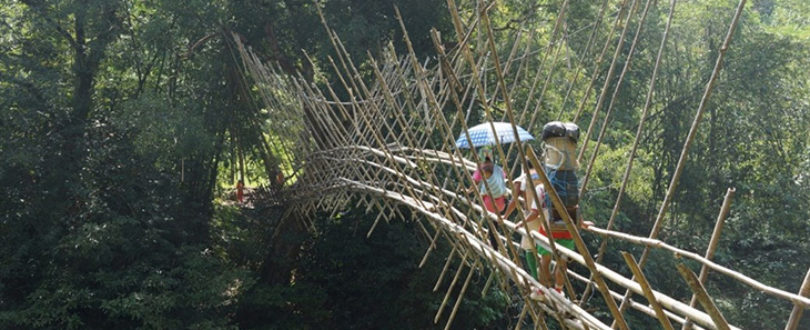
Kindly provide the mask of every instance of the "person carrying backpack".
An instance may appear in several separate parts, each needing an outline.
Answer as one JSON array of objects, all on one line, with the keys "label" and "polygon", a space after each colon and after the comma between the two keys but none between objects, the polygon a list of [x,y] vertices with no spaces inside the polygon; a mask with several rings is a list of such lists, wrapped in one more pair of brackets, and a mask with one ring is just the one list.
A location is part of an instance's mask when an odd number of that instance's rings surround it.
[{"label": "person carrying backpack", "polygon": [[[579,135],[579,129],[576,124],[554,121],[546,124],[543,129],[543,139],[545,146],[544,169],[552,187],[563,202],[566,212],[576,225],[580,224],[579,217],[579,195],[578,180],[576,174],[579,164],[576,158],[576,146]],[[552,238],[557,246],[562,246],[575,251],[575,247],[572,235],[567,229],[558,210],[551,203],[550,198],[547,194],[544,201],[549,206],[547,214],[549,221]],[[541,256],[540,275],[540,283],[550,288],[551,276],[550,264],[551,260],[551,252],[538,245],[538,252]],[[561,257],[554,271],[554,289],[562,294],[562,288],[567,267],[567,258]],[[542,225],[539,229],[540,234],[549,237]],[[590,223],[582,223],[583,226]]]},{"label": "person carrying backpack", "polygon": [[[518,196],[523,196],[526,214],[524,219],[516,223],[517,227],[521,228],[525,222],[527,232],[538,231],[541,227],[541,221],[544,219],[539,216],[541,212],[548,212],[545,200],[545,190],[543,185],[540,181],[540,177],[536,169],[534,169],[531,162],[524,162],[524,170],[521,176],[513,181],[513,198],[506,210],[505,217],[508,217],[516,207],[518,202]],[[533,278],[538,279],[538,269],[536,249],[533,239],[525,234],[520,241],[521,247],[524,251],[527,267]],[[532,292],[533,297],[541,293],[538,292]],[[539,200],[540,205],[536,204]]]}]

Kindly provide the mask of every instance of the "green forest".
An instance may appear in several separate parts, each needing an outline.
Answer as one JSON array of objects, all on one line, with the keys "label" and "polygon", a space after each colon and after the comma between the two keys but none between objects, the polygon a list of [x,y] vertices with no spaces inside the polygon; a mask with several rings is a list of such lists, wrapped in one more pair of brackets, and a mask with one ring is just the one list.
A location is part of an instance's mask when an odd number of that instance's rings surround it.
[{"label": "green forest", "polygon": [[[339,212],[322,212],[305,221],[293,213],[284,193],[304,174],[289,166],[295,136],[282,136],[261,94],[248,75],[237,44],[247,44],[262,62],[275,63],[283,75],[298,76],[317,87],[332,87],[339,98],[348,100],[353,91],[343,87],[331,59],[339,57],[325,25],[337,34],[364,78],[374,78],[374,59],[389,56],[389,44],[399,55],[408,53],[397,10],[419,60],[435,66],[439,57],[430,33],[433,28],[451,50],[457,37],[448,0],[0,0],[0,329],[443,329],[445,321],[433,322],[451,281],[436,284],[438,275],[462,267],[453,263],[447,271],[444,258],[454,248],[441,241],[422,268],[419,263],[432,241],[418,228],[423,216],[402,207],[391,222],[382,222],[366,237],[378,216],[357,197]],[[511,67],[527,78],[514,84],[512,98],[521,105],[532,97],[534,76],[549,80],[536,114],[538,123],[566,118],[585,130],[592,120],[608,123],[580,207],[583,217],[601,228],[615,216],[614,230],[645,237],[650,233],[721,48],[726,55],[658,238],[674,246],[703,255],[728,188],[737,189],[713,260],[770,286],[796,294],[810,266],[810,0],[747,0],[728,50],[722,47],[739,0],[615,0],[593,1],[543,0],[457,0],[462,21],[474,22],[477,11],[488,10],[499,56],[504,60],[513,53],[529,53],[525,66]],[[743,329],[783,329],[794,305],[717,274],[710,274],[705,286],[729,322]],[[476,274],[452,324],[453,329],[531,329],[531,322],[517,320],[523,303],[516,293],[487,283],[488,272]],[[682,261],[697,271],[700,266],[654,250],[644,272],[655,289],[687,303],[692,293],[674,267]],[[621,185],[647,95],[651,75],[657,67],[657,83],[626,189]],[[641,254],[641,247],[613,240],[600,263],[627,276],[632,275],[618,250]],[[624,314],[631,329],[660,329],[656,320],[631,309]],[[602,300],[594,299],[586,309],[605,322],[612,320]],[[486,36],[470,35],[466,39],[472,52],[487,54]],[[616,68],[629,63],[624,79],[606,78],[616,44]],[[602,239],[591,233],[582,234],[590,251],[597,251]],[[609,103],[596,100],[603,85],[609,91],[622,84]],[[484,109],[473,108],[470,126],[483,122]],[[668,34],[660,66],[655,63],[663,33]],[[242,180],[247,201],[239,203],[236,186]],[[623,196],[619,213],[610,215],[621,189]],[[504,116],[502,100],[493,102],[495,115]],[[805,316],[797,328],[810,330],[810,317]],[[543,125],[534,125],[531,133],[538,137]],[[600,126],[596,126],[589,143],[596,141]],[[563,326],[549,318],[549,329]],[[585,90],[592,76],[594,90]]]}]

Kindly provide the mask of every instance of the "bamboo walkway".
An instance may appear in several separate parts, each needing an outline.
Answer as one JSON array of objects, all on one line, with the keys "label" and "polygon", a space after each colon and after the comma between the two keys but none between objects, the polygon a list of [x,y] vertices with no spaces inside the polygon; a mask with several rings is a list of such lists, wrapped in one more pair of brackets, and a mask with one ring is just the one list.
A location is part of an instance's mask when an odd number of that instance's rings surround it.
[{"label": "bamboo walkway", "polygon": [[[453,0],[447,0],[457,39],[444,41],[435,29],[430,33],[437,53],[432,61],[419,62],[397,10],[407,51],[400,55],[390,43],[380,58],[369,57],[371,68],[363,68],[364,77],[337,34],[321,18],[337,54],[327,64],[338,74],[336,81],[317,86],[303,77],[284,74],[276,65],[264,63],[234,36],[247,77],[254,82],[273,123],[272,136],[283,137],[270,143],[279,145],[284,167],[294,169],[294,176],[287,179],[282,196],[303,219],[317,212],[337,213],[354,202],[376,216],[369,237],[381,221],[405,220],[402,210],[409,209],[413,224],[431,243],[420,263],[420,268],[435,250],[438,239],[453,246],[434,290],[438,290],[445,281],[451,281],[434,320],[449,329],[474,275],[487,275],[486,286],[498,285],[506,292],[519,292],[523,302],[516,329],[529,324],[544,330],[550,317],[566,329],[628,329],[624,310],[634,308],[665,328],[738,329],[726,321],[704,286],[709,270],[795,305],[785,329],[796,329],[803,310],[810,307],[810,271],[798,294],[777,289],[711,261],[735,191],[729,187],[705,254],[682,250],[657,239],[705,109],[746,1],[741,0],[736,11],[729,15],[729,29],[689,131],[671,181],[649,237],[640,237],[612,230],[652,100],[659,65],[665,50],[676,1],[670,0],[668,20],[660,44],[638,128],[614,208],[609,219],[593,219],[606,228],[592,226],[585,230],[603,238],[595,260],[566,211],[561,213],[576,243],[576,252],[557,245],[535,232],[530,233],[536,243],[587,268],[587,275],[568,270],[567,297],[582,297],[572,300],[542,286],[523,269],[512,233],[526,234],[527,229],[482,208],[483,200],[478,191],[468,196],[460,192],[473,185],[471,173],[481,161],[474,149],[469,160],[453,143],[459,132],[466,135],[471,114],[483,112],[483,121],[506,121],[522,127],[535,132],[539,112],[564,114],[575,85],[585,91],[575,111],[574,122],[580,118],[592,91],[598,93],[585,137],[581,141],[579,159],[591,152],[585,171],[581,176],[582,194],[586,193],[590,175],[625,75],[627,73],[652,0],[625,0],[614,7],[604,0],[598,18],[591,28],[586,53],[593,49],[595,60],[574,62],[561,109],[548,109],[543,99],[551,84],[561,50],[566,52],[561,29],[569,0],[564,0],[542,54],[537,76],[530,76],[534,34],[527,36],[518,31],[509,55],[498,54],[489,14],[495,4],[460,12]],[[682,302],[652,288],[643,271],[651,249],[669,252],[679,258],[687,258],[702,264],[699,276],[680,262],[676,269],[694,293],[690,302]],[[640,245],[644,250],[638,260],[627,252],[621,253],[634,277],[629,278],[600,264],[610,238]],[[526,159],[540,166],[535,151],[511,145],[497,145],[494,149],[510,180],[516,176],[516,166],[507,159]],[[600,293],[610,317],[598,317],[583,308],[594,289]],[[602,65],[610,48],[615,50],[607,73],[597,70]],[[539,289],[547,296],[543,303],[528,298],[530,292]],[[596,31],[601,28],[610,29],[600,51]],[[562,202],[552,188],[549,193],[554,207],[562,208]],[[496,248],[489,245],[487,232],[499,233]],[[585,293],[575,292],[570,281],[583,281]],[[521,102],[512,97],[519,90],[529,94]],[[580,81],[580,72],[592,72],[589,81]],[[598,135],[593,134],[598,117],[603,119]],[[540,181],[550,188],[547,176],[541,171]],[[631,42],[626,37],[632,27],[637,29]],[[457,264],[455,274],[448,274],[452,264]],[[619,57],[625,60],[622,68],[617,65]],[[615,17],[612,22],[602,22],[606,17]],[[601,80],[605,84],[600,88],[594,83]],[[469,47],[472,39],[479,48]]]}]

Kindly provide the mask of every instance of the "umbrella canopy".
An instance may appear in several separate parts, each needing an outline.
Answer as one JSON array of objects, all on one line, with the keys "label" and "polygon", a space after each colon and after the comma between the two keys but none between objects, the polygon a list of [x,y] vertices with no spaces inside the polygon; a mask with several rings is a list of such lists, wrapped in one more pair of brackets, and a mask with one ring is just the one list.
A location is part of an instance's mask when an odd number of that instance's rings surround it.
[{"label": "umbrella canopy", "polygon": [[[497,135],[498,140],[501,144],[515,142],[514,136],[511,124],[507,122],[493,122],[495,130],[493,133],[492,127],[489,122],[487,122],[475,126],[468,129],[473,146],[476,147],[491,145],[495,145],[495,135]],[[462,132],[456,141],[456,147],[461,148],[470,148],[470,145],[464,132]],[[517,126],[518,135],[520,141],[525,141],[534,139],[532,135],[522,128]]]}]

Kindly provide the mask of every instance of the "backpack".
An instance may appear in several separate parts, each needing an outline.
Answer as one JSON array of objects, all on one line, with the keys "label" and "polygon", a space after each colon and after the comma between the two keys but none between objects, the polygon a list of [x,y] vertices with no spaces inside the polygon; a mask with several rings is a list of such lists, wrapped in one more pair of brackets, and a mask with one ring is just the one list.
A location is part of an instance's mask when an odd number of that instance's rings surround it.
[{"label": "backpack", "polygon": [[[545,169],[551,184],[565,206],[568,214],[575,223],[578,221],[578,210],[579,194],[578,181],[575,170],[580,166],[576,159],[576,146],[579,136],[579,129],[577,125],[569,122],[565,123],[557,121],[551,121],[544,126],[542,138],[545,143]],[[562,218],[551,203],[548,194],[546,202],[549,207],[550,219],[553,226],[563,226]]]}]

